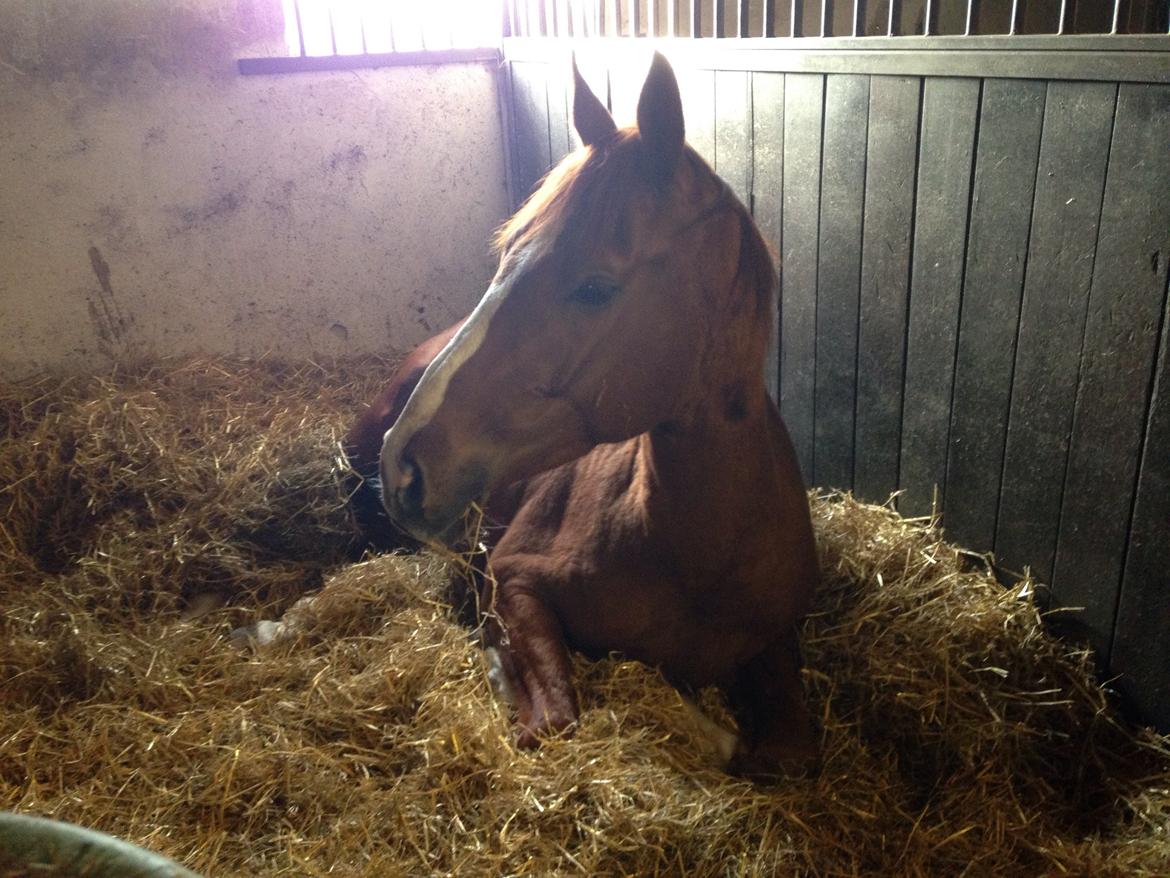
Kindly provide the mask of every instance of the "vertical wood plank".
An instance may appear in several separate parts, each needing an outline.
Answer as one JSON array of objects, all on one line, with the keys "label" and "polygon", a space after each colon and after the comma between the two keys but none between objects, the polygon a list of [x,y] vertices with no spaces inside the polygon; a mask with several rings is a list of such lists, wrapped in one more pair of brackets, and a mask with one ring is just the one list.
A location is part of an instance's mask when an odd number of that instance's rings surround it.
[{"label": "vertical wood plank", "polygon": [[1106,653],[1113,628],[1125,547],[1129,532],[1137,467],[1170,258],[1170,198],[1166,198],[1167,145],[1170,141],[1170,86],[1123,84],[1119,92],[1088,310],[1053,579],[1053,597],[1064,606],[1085,608],[1081,618],[1093,647]]},{"label": "vertical wood plank", "polygon": [[548,107],[550,150],[550,165],[555,165],[576,146],[571,129],[571,116],[572,84],[571,69],[567,63],[554,62],[545,65],[547,77],[546,83]]},{"label": "vertical wood plank", "polygon": [[[763,236],[778,256],[782,251],[784,122],[784,73],[752,73],[753,137],[752,209],[755,220]],[[773,400],[779,401],[779,297],[774,302],[774,330],[765,365],[765,380],[768,391]]]},{"label": "vertical wood plank", "polygon": [[[637,102],[648,71],[649,57],[639,58],[631,54],[610,60],[609,69],[609,85],[611,104],[611,112],[618,127],[635,126]],[[681,70],[676,72],[679,81],[681,94],[685,103],[687,93],[683,85],[685,73]]]},{"label": "vertical wood plank", "polygon": [[1046,93],[1043,81],[988,79],[984,84],[955,370],[943,520],[948,537],[979,550],[991,550],[994,540],[1016,341]]},{"label": "vertical wood plank", "polygon": [[514,178],[518,200],[523,201],[534,189],[536,184],[547,170],[551,161],[545,72],[541,63],[511,62],[515,148],[514,165]]},{"label": "vertical wood plank", "polygon": [[716,95],[715,91],[716,75],[712,69],[691,69],[677,71],[683,106],[686,137],[688,143],[714,167],[716,163]]},{"label": "vertical wood plank", "polygon": [[714,108],[715,122],[715,170],[729,185],[744,205],[750,207],[752,160],[752,112],[750,74],[743,71],[716,71]]},{"label": "vertical wood plank", "polygon": [[813,433],[815,417],[816,306],[824,80],[820,74],[785,74],[784,102],[782,266],[780,368],[780,409],[794,443],[802,472],[807,482],[813,478]]},{"label": "vertical wood plank", "polygon": [[975,132],[980,90],[979,80],[967,79],[929,78],[924,82],[909,313],[899,481],[899,511],[909,515],[930,514],[936,485],[941,496],[945,485],[947,433],[949,422]]},{"label": "vertical wood plank", "polygon": [[[1120,675],[1116,684],[1138,707],[1142,713],[1164,731],[1170,727],[1170,640],[1166,636],[1170,610],[1170,439],[1170,297],[1164,305],[1159,363],[1144,444],[1136,499],[1111,654],[1111,672]],[[1164,162],[1154,173],[1164,190],[1170,186],[1170,164]]]},{"label": "vertical wood plank", "polygon": [[816,342],[813,482],[819,485],[851,490],[853,481],[857,346],[863,208],[869,101],[869,76],[835,73],[826,80],[816,313]]},{"label": "vertical wood plank", "polygon": [[1013,384],[995,546],[998,561],[1009,570],[1022,571],[1027,565],[1040,581],[1050,583],[1085,317],[1118,86],[1109,83],[1051,82],[1048,89]]},{"label": "vertical wood plank", "polygon": [[903,393],[903,374],[921,87],[921,78],[875,76],[871,78],[860,295],[854,490],[861,498],[884,503],[897,488]]}]

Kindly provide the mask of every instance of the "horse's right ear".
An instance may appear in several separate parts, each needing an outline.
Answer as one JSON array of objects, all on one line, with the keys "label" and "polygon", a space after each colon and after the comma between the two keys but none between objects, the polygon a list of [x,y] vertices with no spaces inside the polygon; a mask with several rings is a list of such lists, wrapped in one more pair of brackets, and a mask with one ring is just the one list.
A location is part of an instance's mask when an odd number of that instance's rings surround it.
[{"label": "horse's right ear", "polygon": [[652,177],[659,183],[664,183],[672,176],[683,150],[685,135],[684,115],[677,81],[669,62],[656,50],[637,105],[637,119],[639,134],[646,147],[645,158]]},{"label": "horse's right ear", "polygon": [[596,146],[608,140],[616,131],[616,126],[610,113],[592,91],[582,76],[576,64],[574,55],[572,63],[574,82],[573,115],[574,125],[583,143],[588,146]]}]

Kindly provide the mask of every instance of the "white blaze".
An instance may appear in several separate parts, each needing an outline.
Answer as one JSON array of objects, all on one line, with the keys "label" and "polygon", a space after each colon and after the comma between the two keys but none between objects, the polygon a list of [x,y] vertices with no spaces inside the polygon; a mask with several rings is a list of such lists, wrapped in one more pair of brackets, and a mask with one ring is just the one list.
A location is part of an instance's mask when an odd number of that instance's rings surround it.
[{"label": "white blaze", "polygon": [[452,377],[479,349],[487,333],[491,320],[505,299],[512,286],[513,280],[523,274],[525,266],[536,259],[544,249],[534,240],[517,257],[517,263],[502,282],[493,281],[465,323],[428,366],[398,419],[384,437],[381,453],[381,467],[384,491],[391,492],[399,482],[394,473],[388,473],[388,462],[395,462],[406,443],[415,433],[429,422],[442,404]]}]

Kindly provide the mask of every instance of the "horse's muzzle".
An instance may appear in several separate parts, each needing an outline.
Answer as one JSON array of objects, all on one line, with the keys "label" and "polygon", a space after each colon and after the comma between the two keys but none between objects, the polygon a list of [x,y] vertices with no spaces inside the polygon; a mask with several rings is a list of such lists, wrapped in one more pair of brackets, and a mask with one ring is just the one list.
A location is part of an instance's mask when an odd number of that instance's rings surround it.
[{"label": "horse's muzzle", "polygon": [[406,449],[393,463],[382,458],[383,502],[389,516],[398,526],[415,538],[426,543],[454,544],[463,536],[463,522],[467,508],[482,497],[486,481],[486,471],[481,465],[469,464],[458,468],[450,484],[443,484],[444,480],[430,478],[426,467]]},{"label": "horse's muzzle", "polygon": [[425,496],[425,486],[422,471],[413,459],[404,455],[399,462],[400,479],[394,494],[396,508],[403,517],[412,518],[421,517],[423,512],[423,500]]}]

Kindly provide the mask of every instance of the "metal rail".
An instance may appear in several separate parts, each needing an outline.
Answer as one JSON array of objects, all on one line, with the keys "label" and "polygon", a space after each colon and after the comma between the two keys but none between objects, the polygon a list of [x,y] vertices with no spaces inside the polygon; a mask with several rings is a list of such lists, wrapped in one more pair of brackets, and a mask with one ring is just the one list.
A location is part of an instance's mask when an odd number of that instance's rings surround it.
[{"label": "metal rail", "polygon": [[[960,36],[793,38],[789,37],[712,40],[658,40],[654,46],[674,62],[696,69],[788,72],[955,76],[1124,82],[1170,82],[1170,38],[1164,35]],[[556,40],[537,38],[505,40],[507,60],[564,63],[565,46]],[[578,52],[643,64],[647,55],[643,41],[624,38],[594,39],[578,46]]]},{"label": "metal rail", "polygon": [[[963,4],[944,5],[938,0],[737,0],[732,6],[723,0],[565,0],[570,7],[585,8],[602,23],[596,33],[637,37],[746,38],[784,36],[795,38],[933,36],[1106,34],[1110,35],[1170,33],[1170,10],[1164,0],[1061,0],[1058,6],[1033,0],[968,0]],[[511,36],[575,36],[562,27],[546,26],[541,28],[512,29]],[[515,20],[529,22],[528,9],[543,0],[505,0]]]}]

